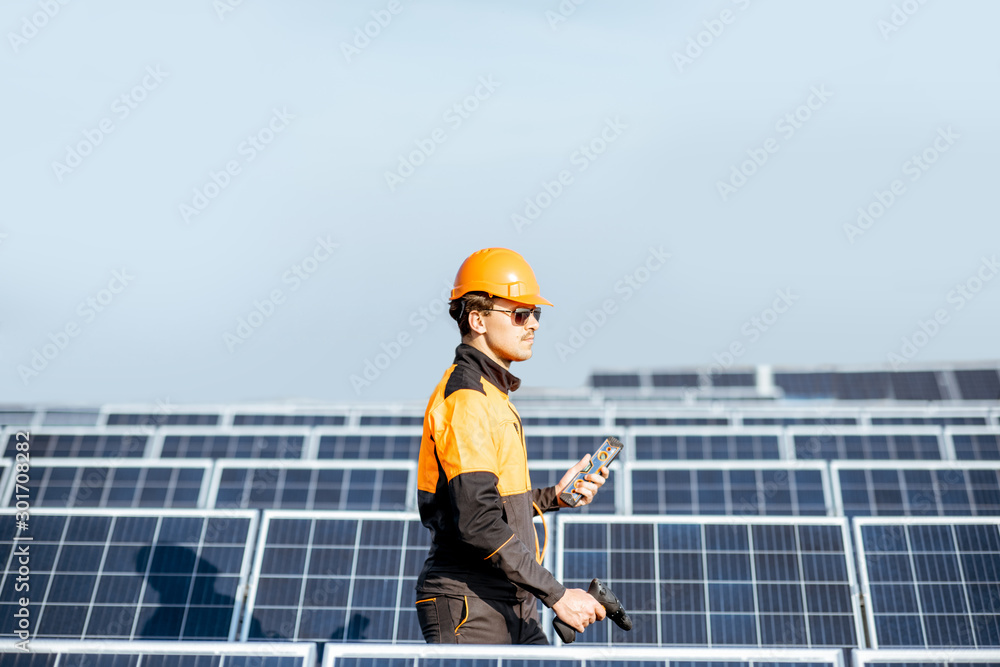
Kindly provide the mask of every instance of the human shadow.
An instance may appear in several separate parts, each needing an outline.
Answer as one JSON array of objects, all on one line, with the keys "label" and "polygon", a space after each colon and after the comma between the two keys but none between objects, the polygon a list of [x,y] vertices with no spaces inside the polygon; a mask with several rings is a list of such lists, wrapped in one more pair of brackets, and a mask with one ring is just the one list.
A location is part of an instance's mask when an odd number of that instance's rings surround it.
[{"label": "human shadow", "polygon": [[[216,590],[219,571],[217,567],[188,548],[176,545],[144,546],[137,552],[135,566],[138,573],[145,575],[145,583],[158,593],[159,605],[143,625],[136,638],[148,639],[207,639],[232,640],[233,615],[238,609],[234,596]],[[251,618],[250,636],[262,636],[257,618]]]}]

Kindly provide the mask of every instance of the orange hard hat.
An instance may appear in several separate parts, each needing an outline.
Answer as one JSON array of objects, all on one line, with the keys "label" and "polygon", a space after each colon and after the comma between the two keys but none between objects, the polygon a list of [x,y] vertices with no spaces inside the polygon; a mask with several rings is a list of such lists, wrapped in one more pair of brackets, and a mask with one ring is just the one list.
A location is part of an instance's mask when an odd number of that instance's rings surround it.
[{"label": "orange hard hat", "polygon": [[487,248],[475,252],[466,259],[458,270],[450,298],[454,300],[469,292],[478,291],[485,292],[494,297],[501,297],[518,303],[529,304],[554,305],[539,295],[539,287],[532,269],[522,256],[516,252],[505,248]]}]

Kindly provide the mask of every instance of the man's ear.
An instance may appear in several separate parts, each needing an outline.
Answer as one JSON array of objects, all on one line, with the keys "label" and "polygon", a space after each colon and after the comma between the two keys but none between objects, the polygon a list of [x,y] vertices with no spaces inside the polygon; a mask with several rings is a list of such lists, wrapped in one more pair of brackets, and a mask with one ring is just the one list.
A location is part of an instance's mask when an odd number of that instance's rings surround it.
[{"label": "man's ear", "polygon": [[480,334],[483,334],[487,331],[484,320],[485,314],[481,311],[474,310],[469,312],[468,316],[469,318],[469,325],[472,332]]}]

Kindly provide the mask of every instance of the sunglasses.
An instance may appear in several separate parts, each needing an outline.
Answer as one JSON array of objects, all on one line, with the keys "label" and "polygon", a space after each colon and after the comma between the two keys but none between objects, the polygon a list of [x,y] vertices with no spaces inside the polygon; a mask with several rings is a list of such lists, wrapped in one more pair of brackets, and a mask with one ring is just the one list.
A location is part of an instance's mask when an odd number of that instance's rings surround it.
[{"label": "sunglasses", "polygon": [[536,321],[540,321],[541,310],[540,306],[533,309],[525,308],[518,308],[514,310],[499,309],[495,308],[488,310],[503,312],[511,314],[514,326],[524,326],[528,321],[530,316],[534,315]]}]

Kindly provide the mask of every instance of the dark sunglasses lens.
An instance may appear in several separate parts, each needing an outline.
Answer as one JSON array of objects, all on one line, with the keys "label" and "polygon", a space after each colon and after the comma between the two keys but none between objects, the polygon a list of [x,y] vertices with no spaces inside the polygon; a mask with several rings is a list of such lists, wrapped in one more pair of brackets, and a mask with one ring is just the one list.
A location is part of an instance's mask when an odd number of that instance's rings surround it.
[{"label": "dark sunglasses lens", "polygon": [[536,321],[540,319],[541,309],[537,308],[533,310],[521,308],[514,310],[514,322],[515,326],[524,326],[528,321],[531,314],[534,314]]}]

